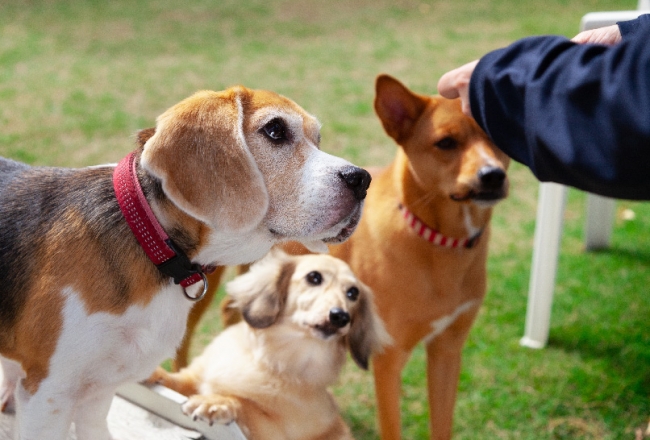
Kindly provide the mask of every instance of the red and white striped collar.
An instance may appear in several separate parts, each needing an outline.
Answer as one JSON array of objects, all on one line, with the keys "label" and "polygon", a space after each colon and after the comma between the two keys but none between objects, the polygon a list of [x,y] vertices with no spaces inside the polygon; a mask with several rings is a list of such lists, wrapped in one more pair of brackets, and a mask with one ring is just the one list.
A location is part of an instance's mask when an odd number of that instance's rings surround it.
[{"label": "red and white striped collar", "polygon": [[[113,174],[113,184],[118,203],[124,217],[139,243],[153,264],[164,274],[172,278],[176,284],[180,284],[186,297],[193,301],[198,301],[204,296],[208,288],[208,283],[205,274],[215,269],[211,266],[203,267],[190,261],[186,255],[173,241],[166,233],[156,218],[149,205],[143,192],[137,176],[135,153],[130,153],[116,167]],[[200,281],[204,283],[203,291],[195,297],[191,296],[186,292],[185,288]]]},{"label": "red and white striped collar", "polygon": [[401,203],[399,203],[398,207],[407,223],[419,236],[431,243],[439,246],[451,248],[463,247],[468,249],[474,247],[477,243],[482,233],[482,230],[474,236],[469,238],[456,238],[446,237],[438,231],[428,226]]}]

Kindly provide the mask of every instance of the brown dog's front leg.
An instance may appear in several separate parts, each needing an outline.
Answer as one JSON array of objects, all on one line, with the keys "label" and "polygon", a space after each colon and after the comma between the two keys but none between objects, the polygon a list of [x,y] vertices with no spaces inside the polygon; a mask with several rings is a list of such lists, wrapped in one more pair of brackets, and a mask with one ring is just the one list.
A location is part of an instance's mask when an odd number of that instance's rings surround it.
[{"label": "brown dog's front leg", "polygon": [[477,312],[478,307],[468,312],[463,314],[447,329],[436,337],[426,345],[427,359],[427,375],[430,418],[431,440],[449,440],[452,436],[453,416],[460,373],[462,349]]},{"label": "brown dog's front leg", "polygon": [[374,357],[372,361],[374,374],[375,386],[377,405],[377,414],[380,428],[381,440],[401,440],[401,421],[400,406],[401,384],[401,373],[409,357],[410,352],[405,352],[393,346],[387,348],[384,352]]},{"label": "brown dog's front leg", "polygon": [[427,345],[427,374],[429,409],[430,409],[430,419],[431,439],[440,440],[447,440],[451,438],[453,421],[453,415],[456,397],[457,386],[460,372],[461,353],[447,352],[444,353],[437,349],[434,344]]}]

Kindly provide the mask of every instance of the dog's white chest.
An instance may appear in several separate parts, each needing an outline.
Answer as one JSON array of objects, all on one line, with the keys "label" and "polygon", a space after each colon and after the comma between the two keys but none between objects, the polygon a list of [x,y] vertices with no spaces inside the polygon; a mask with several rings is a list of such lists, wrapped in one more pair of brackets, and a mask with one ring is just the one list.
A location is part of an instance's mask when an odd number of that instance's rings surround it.
[{"label": "dog's white chest", "polygon": [[430,343],[435,338],[441,334],[457,320],[459,316],[481,303],[476,300],[469,300],[458,306],[451,314],[443,316],[435,320],[431,324],[432,330],[424,339],[425,344]]},{"label": "dog's white chest", "polygon": [[78,384],[79,389],[111,387],[127,381],[140,380],[146,378],[161,361],[173,355],[184,334],[187,316],[191,304],[183,295],[178,286],[168,286],[161,291],[145,306],[133,305],[120,315],[101,312],[88,315],[78,295],[70,288],[64,289],[66,300],[63,310],[63,329],[50,365],[51,371],[55,377],[69,376],[68,384]]}]

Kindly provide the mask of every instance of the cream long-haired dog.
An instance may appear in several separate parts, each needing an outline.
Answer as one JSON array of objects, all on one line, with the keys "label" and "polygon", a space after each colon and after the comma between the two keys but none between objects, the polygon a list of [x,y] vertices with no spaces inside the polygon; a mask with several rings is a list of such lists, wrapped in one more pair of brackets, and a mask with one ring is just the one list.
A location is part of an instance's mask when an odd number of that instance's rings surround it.
[{"label": "cream long-haired dog", "polygon": [[367,369],[369,357],[391,341],[376,313],[371,290],[356,278],[346,263],[328,255],[290,256],[277,249],[251,267],[250,271],[227,284],[226,289],[232,300],[231,306],[240,311],[244,320],[227,328],[186,368],[177,373],[168,373],[160,368],[150,377],[151,382],[160,383],[190,397],[182,409],[187,415],[212,423],[227,423],[236,421],[250,440],[262,439],[305,440],[327,439],[331,440],[352,438],[327,387],[335,382],[345,361],[347,348],[360,368]]}]

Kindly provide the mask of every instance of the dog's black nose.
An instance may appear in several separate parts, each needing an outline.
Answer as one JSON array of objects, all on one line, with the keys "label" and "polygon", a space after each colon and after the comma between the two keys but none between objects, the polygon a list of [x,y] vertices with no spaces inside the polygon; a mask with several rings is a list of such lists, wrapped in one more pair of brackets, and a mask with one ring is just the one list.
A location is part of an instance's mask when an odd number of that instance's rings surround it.
[{"label": "dog's black nose", "polygon": [[500,189],[503,185],[506,175],[505,171],[501,168],[492,166],[483,166],[478,172],[478,177],[482,185],[484,190],[495,190]]},{"label": "dog's black nose", "polygon": [[362,200],[366,197],[367,191],[371,181],[371,175],[365,170],[357,167],[349,166],[338,173],[341,179],[345,182],[346,186],[352,190],[357,200]]},{"label": "dog's black nose", "polygon": [[337,307],[330,309],[329,318],[331,324],[338,328],[342,328],[346,326],[350,321],[350,317],[349,313]]}]

